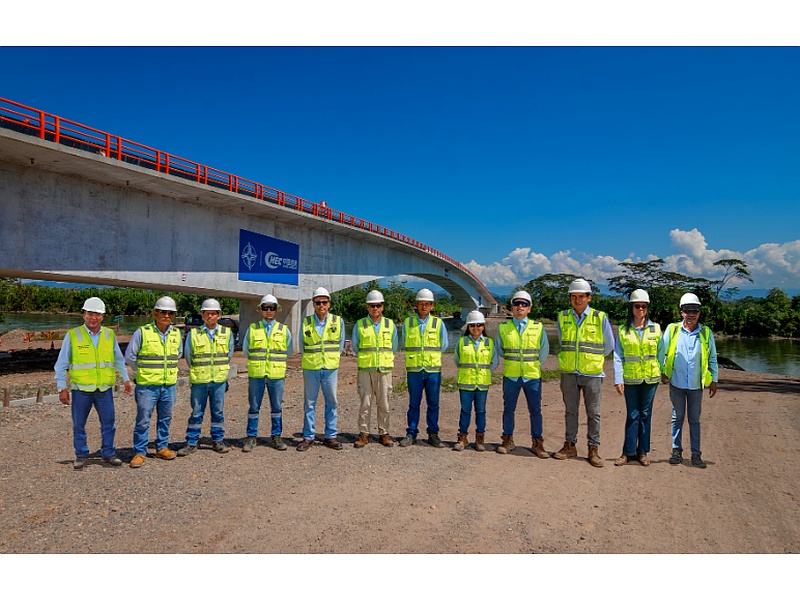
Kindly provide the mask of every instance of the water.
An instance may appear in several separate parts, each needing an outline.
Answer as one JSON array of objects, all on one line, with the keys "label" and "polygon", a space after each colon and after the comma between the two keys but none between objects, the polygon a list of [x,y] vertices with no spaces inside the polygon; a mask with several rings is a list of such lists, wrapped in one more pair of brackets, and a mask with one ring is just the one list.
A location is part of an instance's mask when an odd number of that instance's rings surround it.
[{"label": "water", "polygon": [[[69,329],[84,323],[81,315],[58,314],[41,314],[3,313],[3,320],[0,324],[0,334],[15,329],[21,329],[27,331],[46,331],[60,329]],[[140,326],[151,321],[153,317],[133,317],[125,316],[120,324],[120,333],[131,334]],[[109,327],[115,325],[113,315],[106,315],[102,324]]]},{"label": "water", "polygon": [[800,340],[770,339],[719,338],[715,338],[718,353],[732,360],[746,370],[767,373],[800,376]]}]

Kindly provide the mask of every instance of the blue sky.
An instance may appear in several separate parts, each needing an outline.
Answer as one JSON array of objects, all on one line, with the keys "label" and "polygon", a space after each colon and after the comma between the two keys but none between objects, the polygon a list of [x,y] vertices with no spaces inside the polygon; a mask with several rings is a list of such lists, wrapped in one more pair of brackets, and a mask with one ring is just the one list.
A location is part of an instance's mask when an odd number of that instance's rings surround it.
[{"label": "blue sky", "polygon": [[757,287],[800,288],[800,49],[796,47],[356,47],[123,48],[2,47],[0,96],[317,201],[409,235],[464,263],[492,289],[500,290],[546,273],[573,272],[603,283],[620,261],[664,258],[671,269],[695,276],[718,277],[710,263],[720,258],[741,258],[749,264]]}]

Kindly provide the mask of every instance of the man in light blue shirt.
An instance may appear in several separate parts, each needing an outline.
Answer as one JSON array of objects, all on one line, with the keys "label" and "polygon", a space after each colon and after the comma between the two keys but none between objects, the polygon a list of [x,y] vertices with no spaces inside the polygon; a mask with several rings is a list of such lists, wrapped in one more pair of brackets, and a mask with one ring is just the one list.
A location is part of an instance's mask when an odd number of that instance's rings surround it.
[{"label": "man in light blue shirt", "polygon": [[717,392],[718,366],[716,349],[713,334],[708,327],[699,324],[701,306],[699,298],[695,294],[687,293],[680,299],[680,308],[683,321],[667,327],[661,339],[658,350],[658,359],[662,372],[662,382],[670,384],[670,399],[673,405],[672,420],[672,455],[668,463],[675,465],[682,463],[682,435],[684,419],[688,412],[692,465],[701,468],[707,468],[701,457],[700,442],[700,421],[703,387],[709,387],[709,397],[713,398]]}]

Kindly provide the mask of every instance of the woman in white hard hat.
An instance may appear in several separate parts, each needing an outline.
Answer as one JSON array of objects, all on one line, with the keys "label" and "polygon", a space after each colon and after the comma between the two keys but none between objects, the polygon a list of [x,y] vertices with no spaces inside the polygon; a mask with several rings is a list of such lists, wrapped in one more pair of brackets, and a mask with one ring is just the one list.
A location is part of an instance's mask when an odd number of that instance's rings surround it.
[{"label": "woman in white hard hat", "polygon": [[629,308],[626,323],[619,328],[613,357],[614,367],[614,384],[618,394],[624,395],[626,406],[626,417],[624,443],[621,457],[614,462],[615,466],[622,466],[633,460],[638,460],[642,466],[650,466],[649,458],[651,433],[651,416],[654,397],[661,375],[657,354],[658,346],[661,336],[661,327],[648,318],[650,299],[646,290],[638,289],[632,292],[629,298]]},{"label": "woman in white hard hat", "polygon": [[468,432],[473,404],[475,411],[476,435],[475,447],[477,451],[485,451],[486,405],[492,372],[497,366],[499,361],[494,342],[491,338],[484,336],[485,326],[485,317],[478,309],[468,313],[466,330],[454,348],[454,360],[458,370],[458,383],[461,407],[458,432],[458,438],[453,450],[460,451],[468,447]]}]

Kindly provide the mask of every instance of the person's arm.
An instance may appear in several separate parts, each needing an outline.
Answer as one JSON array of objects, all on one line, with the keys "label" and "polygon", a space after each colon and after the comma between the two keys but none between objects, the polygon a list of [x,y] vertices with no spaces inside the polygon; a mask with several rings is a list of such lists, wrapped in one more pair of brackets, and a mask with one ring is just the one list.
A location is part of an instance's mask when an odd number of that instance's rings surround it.
[{"label": "person's arm", "polygon": [[340,327],[340,332],[339,349],[340,355],[344,351],[345,343],[346,339],[344,319],[340,316],[339,318],[341,326]]},{"label": "person's arm", "polygon": [[287,339],[287,358],[293,354],[294,350],[293,343],[293,339],[291,333],[291,331],[287,329],[287,333],[286,331]]},{"label": "person's arm", "polygon": [[242,341],[242,350],[245,357],[249,359],[249,334],[250,330],[249,325],[244,334]]},{"label": "person's arm", "polygon": [[662,335],[657,348],[657,359],[661,372],[661,382],[665,384],[669,382],[669,379],[664,372],[666,353],[670,343],[669,334],[670,328],[668,325],[662,334]]},{"label": "person's arm", "polygon": [[392,351],[397,352],[398,350],[399,340],[397,327],[395,321],[390,321],[392,325],[393,332],[392,339]]},{"label": "person's arm", "polygon": [[141,340],[142,338],[141,329],[137,329],[133,334],[127,346],[124,356],[125,363],[130,366],[135,374],[137,370],[137,359],[141,346]]},{"label": "person's arm", "polygon": [[460,366],[460,349],[461,347],[460,338],[459,341],[455,346],[453,355],[454,357],[454,363],[457,368],[461,367]]},{"label": "person's arm", "polygon": [[718,371],[718,361],[716,347],[713,332],[709,331],[709,356],[708,361],[709,367],[712,377],[712,381],[709,387],[709,397],[713,397],[717,394]]},{"label": "person's arm", "polygon": [[359,341],[358,324],[357,320],[353,327],[351,335],[351,343],[352,349],[355,355],[358,356],[359,350]]},{"label": "person's arm", "polygon": [[542,333],[542,337],[540,346],[539,357],[540,363],[542,366],[549,355],[550,351],[549,339],[548,339],[546,331],[543,329]]},{"label": "person's arm", "polygon": [[70,335],[68,332],[63,339],[61,348],[56,362],[54,367],[57,386],[59,397],[59,401],[63,404],[68,405],[70,401],[69,388],[68,390],[66,379],[68,368],[71,361],[71,344]]},{"label": "person's arm", "polygon": [[623,363],[623,349],[619,337],[618,337],[616,341],[613,356],[614,380],[614,385],[618,393],[622,394],[624,390]]},{"label": "person's arm", "polygon": [[492,346],[492,357],[490,363],[490,372],[494,371],[497,367],[499,363],[499,356],[497,351],[497,347],[494,343]]},{"label": "person's arm", "polygon": [[602,325],[603,329],[604,341],[604,356],[608,356],[610,354],[614,351],[615,344],[615,340],[613,330],[610,321],[607,316],[604,316]]},{"label": "person's arm", "polygon": [[441,352],[444,353],[447,351],[449,344],[449,335],[447,330],[442,319],[441,321],[440,332]]},{"label": "person's arm", "polygon": [[184,349],[183,355],[186,359],[187,364],[191,367],[192,362],[192,351],[190,339],[192,334],[192,329],[189,329],[186,334],[186,336],[181,345]]}]

